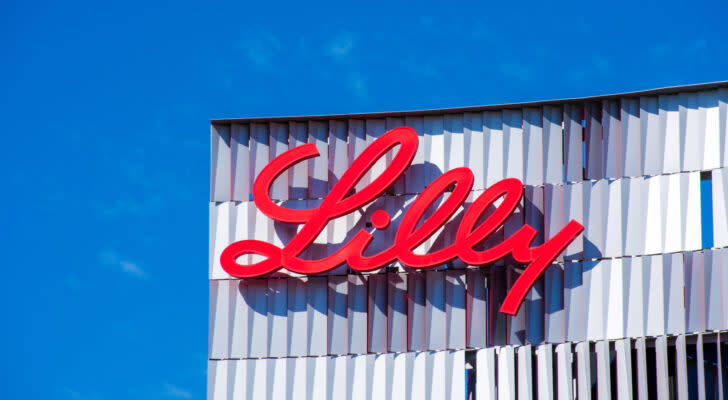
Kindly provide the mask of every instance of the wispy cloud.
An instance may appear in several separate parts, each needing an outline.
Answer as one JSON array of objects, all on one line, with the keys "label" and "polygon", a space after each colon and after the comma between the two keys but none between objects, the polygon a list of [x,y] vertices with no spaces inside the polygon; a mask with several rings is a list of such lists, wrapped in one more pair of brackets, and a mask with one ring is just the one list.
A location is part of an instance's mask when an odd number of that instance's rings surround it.
[{"label": "wispy cloud", "polygon": [[191,392],[175,385],[169,383],[165,383],[164,386],[165,396],[170,397],[184,399],[190,399],[194,397]]},{"label": "wispy cloud", "polygon": [[239,42],[238,47],[243,53],[252,66],[262,69],[270,69],[274,67],[274,59],[281,50],[281,43],[277,36],[268,31],[261,29],[256,29],[248,32],[244,35],[243,39]]},{"label": "wispy cloud", "polygon": [[341,31],[330,41],[327,46],[327,50],[328,54],[334,58],[343,58],[349,55],[354,46],[355,42],[354,36],[348,31]]},{"label": "wispy cloud", "polygon": [[120,257],[118,253],[112,250],[103,250],[99,255],[99,258],[102,264],[115,269],[131,277],[144,280],[148,279],[148,274],[136,263]]}]

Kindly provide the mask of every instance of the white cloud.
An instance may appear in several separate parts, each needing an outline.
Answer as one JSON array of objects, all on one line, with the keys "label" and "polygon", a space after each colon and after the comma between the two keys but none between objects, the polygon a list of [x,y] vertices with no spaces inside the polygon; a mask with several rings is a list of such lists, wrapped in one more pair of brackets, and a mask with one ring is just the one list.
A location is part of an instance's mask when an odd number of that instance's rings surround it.
[{"label": "white cloud", "polygon": [[102,264],[106,266],[111,267],[129,276],[136,278],[145,280],[148,279],[148,274],[136,263],[122,258],[115,251],[106,249],[99,254],[99,258]]},{"label": "white cloud", "polygon": [[179,398],[184,399],[189,399],[193,398],[192,393],[186,390],[175,385],[168,383],[164,384],[165,395],[169,397]]}]

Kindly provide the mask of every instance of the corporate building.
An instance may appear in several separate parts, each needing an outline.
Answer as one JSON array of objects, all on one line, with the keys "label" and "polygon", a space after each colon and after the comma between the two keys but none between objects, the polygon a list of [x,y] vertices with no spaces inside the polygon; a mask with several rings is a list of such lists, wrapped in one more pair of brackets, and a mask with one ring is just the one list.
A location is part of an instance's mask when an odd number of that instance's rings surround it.
[{"label": "corporate building", "polygon": [[212,120],[209,266],[210,294],[208,399],[715,399],[728,400],[728,81],[587,98],[436,110],[320,116]]}]

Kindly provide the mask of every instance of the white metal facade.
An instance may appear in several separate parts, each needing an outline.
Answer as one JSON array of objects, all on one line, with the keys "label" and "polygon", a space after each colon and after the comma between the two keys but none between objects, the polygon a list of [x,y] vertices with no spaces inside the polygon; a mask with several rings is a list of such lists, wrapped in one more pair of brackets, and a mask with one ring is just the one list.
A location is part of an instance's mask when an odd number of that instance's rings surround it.
[{"label": "white metal facade", "polygon": [[[728,107],[728,84],[567,101],[496,108],[399,113],[388,115],[213,121],[211,132],[210,279],[209,399],[463,399],[467,395],[466,374],[477,399],[577,399],[718,398],[728,400]],[[358,154],[385,131],[404,124],[416,129],[420,140],[416,158],[404,178],[364,210],[331,221],[302,258],[316,259],[331,253],[361,228],[373,233],[372,253],[391,244],[404,210],[424,187],[441,173],[459,166],[469,167],[476,177],[471,200],[493,183],[512,176],[525,182],[524,202],[489,242],[498,243],[526,222],[540,232],[539,241],[549,238],[573,218],[586,228],[536,283],[516,316],[507,317],[497,311],[507,291],[523,269],[506,260],[481,269],[457,262],[428,271],[414,271],[397,264],[366,274],[353,274],[344,266],[321,276],[303,277],[282,270],[266,278],[236,280],[221,270],[220,252],[235,240],[256,239],[282,246],[296,233],[296,226],[277,223],[259,212],[250,198],[252,183],[262,168],[274,157],[302,143],[315,143],[321,155],[295,166],[274,182],[270,197],[290,208],[314,208]],[[456,220],[422,245],[421,252],[452,243]],[[392,216],[392,228],[376,232],[367,223],[370,213],[383,208]],[[386,160],[376,163],[372,176],[383,170]]]}]

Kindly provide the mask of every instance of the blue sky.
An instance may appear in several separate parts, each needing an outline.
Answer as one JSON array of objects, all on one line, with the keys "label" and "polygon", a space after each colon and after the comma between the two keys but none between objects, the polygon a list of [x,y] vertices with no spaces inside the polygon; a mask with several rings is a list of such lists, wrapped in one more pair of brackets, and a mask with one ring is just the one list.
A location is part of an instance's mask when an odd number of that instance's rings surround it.
[{"label": "blue sky", "polygon": [[5,0],[0,5],[0,113],[2,128],[0,172],[5,188],[0,203],[3,277],[0,290],[4,326],[0,333],[0,398],[85,399],[200,399],[205,398],[208,296],[209,118],[382,111],[462,106],[584,96],[728,79],[728,2],[662,2],[644,6],[628,2],[523,3],[451,5],[448,9],[402,7],[389,3],[347,9],[344,1],[326,7],[227,3],[201,7],[190,2],[78,2],[52,3]]}]

